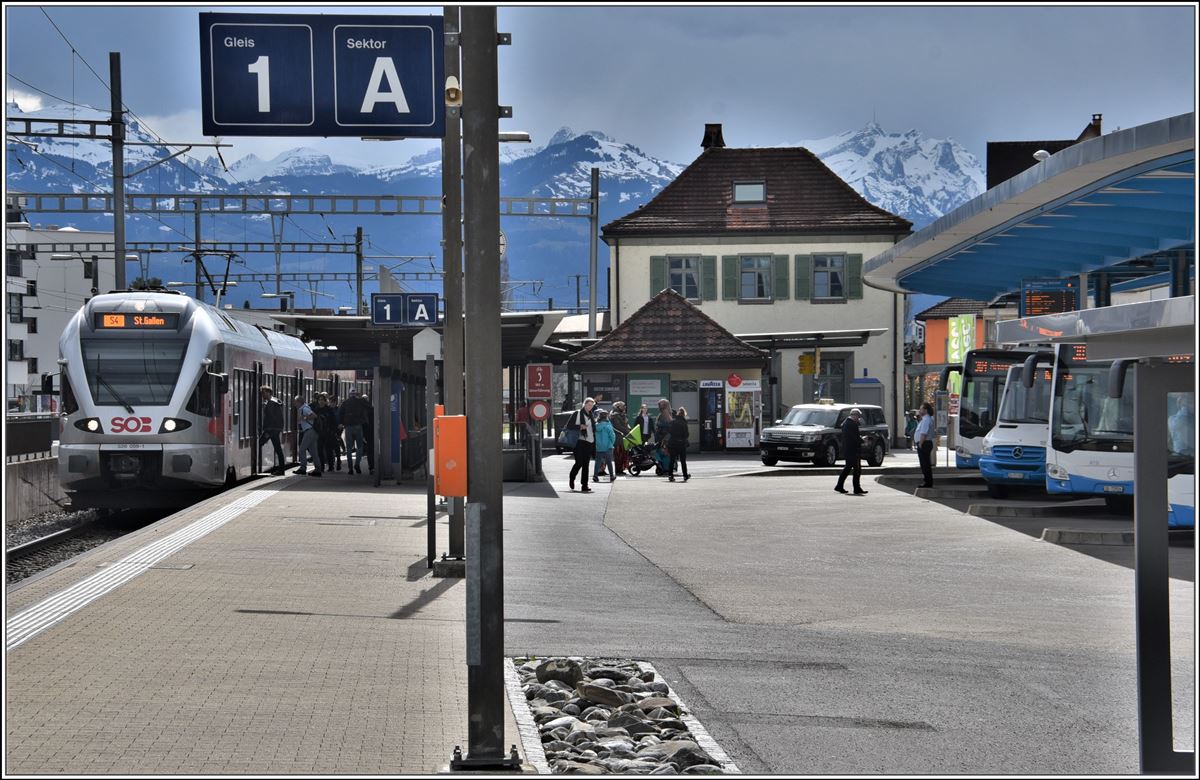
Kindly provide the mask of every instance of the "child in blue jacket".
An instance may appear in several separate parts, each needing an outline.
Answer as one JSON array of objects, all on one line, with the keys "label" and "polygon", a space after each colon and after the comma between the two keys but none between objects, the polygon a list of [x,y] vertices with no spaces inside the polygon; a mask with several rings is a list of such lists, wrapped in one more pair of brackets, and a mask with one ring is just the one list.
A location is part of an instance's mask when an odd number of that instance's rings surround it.
[{"label": "child in blue jacket", "polygon": [[596,450],[595,467],[593,481],[598,482],[601,473],[605,471],[606,464],[610,482],[615,481],[614,451],[616,440],[616,432],[609,418],[608,412],[600,410],[595,431],[596,440],[595,444]]}]

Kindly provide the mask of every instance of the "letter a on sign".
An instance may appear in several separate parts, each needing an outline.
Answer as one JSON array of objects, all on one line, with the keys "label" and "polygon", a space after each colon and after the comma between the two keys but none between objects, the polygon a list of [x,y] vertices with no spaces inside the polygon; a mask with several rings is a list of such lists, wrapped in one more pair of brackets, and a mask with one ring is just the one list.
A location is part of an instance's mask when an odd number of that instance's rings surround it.
[{"label": "letter a on sign", "polygon": [[414,322],[427,322],[431,320],[426,306],[424,302],[418,302],[413,317]]},{"label": "letter a on sign", "polygon": [[[386,57],[378,57],[375,62],[361,110],[362,113],[373,113],[376,103],[385,102],[393,103],[399,113],[406,114],[411,113],[393,59]],[[389,89],[394,91],[383,91],[383,82],[386,77]]]}]

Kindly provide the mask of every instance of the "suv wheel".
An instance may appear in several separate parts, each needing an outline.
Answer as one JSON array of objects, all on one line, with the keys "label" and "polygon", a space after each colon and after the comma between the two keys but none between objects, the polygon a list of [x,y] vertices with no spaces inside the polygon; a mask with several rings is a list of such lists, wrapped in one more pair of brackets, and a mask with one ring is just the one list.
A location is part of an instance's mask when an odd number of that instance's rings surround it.
[{"label": "suv wheel", "polygon": [[778,463],[778,458],[764,455],[760,457],[762,464],[769,467],[774,466]]},{"label": "suv wheel", "polygon": [[876,441],[866,459],[869,466],[874,467],[882,466],[885,455],[885,448],[881,441]]},{"label": "suv wheel", "polygon": [[838,455],[837,445],[832,442],[828,442],[823,445],[821,450],[814,458],[814,463],[821,466],[832,466],[836,462]]}]

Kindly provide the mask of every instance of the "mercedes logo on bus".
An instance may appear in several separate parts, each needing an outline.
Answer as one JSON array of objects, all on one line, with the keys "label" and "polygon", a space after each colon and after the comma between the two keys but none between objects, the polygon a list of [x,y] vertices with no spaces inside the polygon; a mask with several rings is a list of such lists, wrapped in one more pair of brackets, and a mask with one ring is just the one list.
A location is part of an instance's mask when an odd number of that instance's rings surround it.
[{"label": "mercedes logo on bus", "polygon": [[1019,446],[1013,448],[1012,454],[1014,458],[1019,459],[1023,456],[1023,448]]}]

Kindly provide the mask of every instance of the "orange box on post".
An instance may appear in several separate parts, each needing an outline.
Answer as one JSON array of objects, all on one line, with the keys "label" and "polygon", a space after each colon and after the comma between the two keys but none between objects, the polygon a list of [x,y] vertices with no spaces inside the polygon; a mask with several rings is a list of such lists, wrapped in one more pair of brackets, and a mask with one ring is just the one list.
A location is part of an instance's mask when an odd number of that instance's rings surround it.
[{"label": "orange box on post", "polygon": [[465,415],[436,416],[433,421],[435,494],[451,497],[466,497],[468,488],[467,471],[467,419]]},{"label": "orange box on post", "polygon": [[434,409],[434,417],[445,416],[445,408],[443,404],[435,404]]}]

